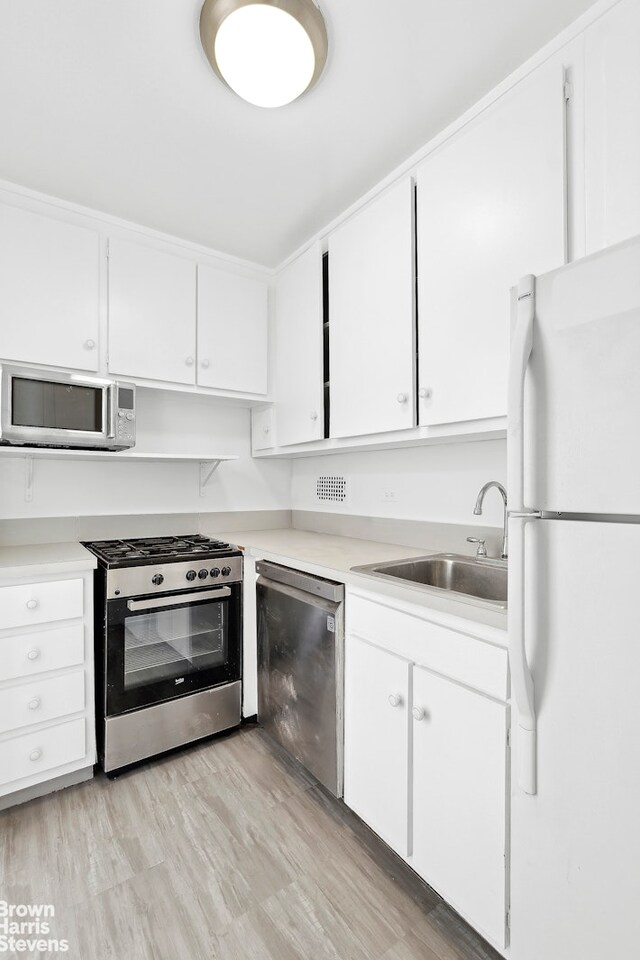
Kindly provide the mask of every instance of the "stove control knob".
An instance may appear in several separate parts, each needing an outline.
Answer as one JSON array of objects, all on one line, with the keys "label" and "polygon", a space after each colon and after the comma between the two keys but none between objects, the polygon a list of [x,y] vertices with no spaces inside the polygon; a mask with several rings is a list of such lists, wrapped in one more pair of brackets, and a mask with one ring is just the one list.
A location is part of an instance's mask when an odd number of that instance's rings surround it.
[{"label": "stove control knob", "polygon": [[152,583],[157,586],[161,585],[164,581],[164,576],[161,574],[155,574],[152,578]]},{"label": "stove control knob", "polygon": [[210,570],[210,576],[214,578],[215,578],[219,577],[220,573],[220,568],[216,567],[215,567]]},{"label": "stove control knob", "polygon": [[209,575],[207,570],[205,569],[200,569],[198,573],[198,578],[202,580],[206,579]]},{"label": "stove control knob", "polygon": [[195,570],[189,570],[186,574],[186,580],[191,581],[195,580],[197,575]]},{"label": "stove control knob", "polygon": [[228,566],[224,566],[221,571],[223,576],[229,576],[231,573],[231,568]]}]

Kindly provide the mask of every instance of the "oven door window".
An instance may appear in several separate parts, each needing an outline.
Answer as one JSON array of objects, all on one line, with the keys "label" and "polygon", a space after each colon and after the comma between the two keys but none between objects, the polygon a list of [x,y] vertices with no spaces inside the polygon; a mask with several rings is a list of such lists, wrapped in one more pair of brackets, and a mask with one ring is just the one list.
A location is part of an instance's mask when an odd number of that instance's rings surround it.
[{"label": "oven door window", "polygon": [[[175,604],[146,607],[149,598],[114,599],[107,602],[107,634],[105,654],[105,707],[107,716],[117,715],[132,709],[161,702],[216,685],[240,679],[241,635],[240,604],[242,587],[234,584],[223,599],[194,600],[192,591],[188,603],[175,596]],[[135,609],[140,601],[146,605],[142,609]]]},{"label": "oven door window", "polygon": [[126,617],[124,623],[124,691],[162,681],[173,680],[223,665],[227,658],[226,606],[222,603],[204,603],[175,609],[163,610]]}]

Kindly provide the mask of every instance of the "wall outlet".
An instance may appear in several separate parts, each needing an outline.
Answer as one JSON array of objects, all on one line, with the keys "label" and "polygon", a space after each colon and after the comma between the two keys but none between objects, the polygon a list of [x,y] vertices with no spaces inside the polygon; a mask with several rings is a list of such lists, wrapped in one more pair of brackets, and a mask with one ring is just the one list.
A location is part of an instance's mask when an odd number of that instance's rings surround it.
[{"label": "wall outlet", "polygon": [[396,503],[398,500],[397,490],[393,489],[385,489],[382,493],[382,498],[383,502],[390,503]]}]

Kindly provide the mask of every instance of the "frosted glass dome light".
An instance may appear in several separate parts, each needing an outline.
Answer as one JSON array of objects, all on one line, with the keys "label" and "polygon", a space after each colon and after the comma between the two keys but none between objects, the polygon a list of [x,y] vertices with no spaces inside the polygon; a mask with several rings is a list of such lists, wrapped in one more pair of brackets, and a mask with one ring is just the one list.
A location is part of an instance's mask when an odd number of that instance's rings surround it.
[{"label": "frosted glass dome light", "polygon": [[200,35],[205,52],[215,72],[237,94],[248,102],[261,107],[278,107],[292,102],[315,84],[325,64],[327,52],[327,38],[324,19],[312,0],[219,0],[205,0],[200,19]]}]

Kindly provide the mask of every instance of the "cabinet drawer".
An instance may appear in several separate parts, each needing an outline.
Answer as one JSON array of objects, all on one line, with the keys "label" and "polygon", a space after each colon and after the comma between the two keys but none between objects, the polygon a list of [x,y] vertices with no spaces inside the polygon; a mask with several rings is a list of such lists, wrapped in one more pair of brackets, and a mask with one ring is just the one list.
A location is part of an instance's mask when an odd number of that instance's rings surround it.
[{"label": "cabinet drawer", "polygon": [[4,587],[0,588],[0,606],[1,616],[0,621],[2,629],[83,617],[83,579],[75,579],[52,582],[44,582]]},{"label": "cabinet drawer", "polygon": [[85,677],[83,669],[54,678],[39,679],[0,691],[0,733],[64,716],[83,710],[85,705]]},{"label": "cabinet drawer", "polygon": [[83,717],[75,720],[33,733],[18,736],[0,744],[0,785],[23,779],[82,759],[86,754],[86,722]]},{"label": "cabinet drawer", "polygon": [[347,601],[347,627],[349,631],[414,662],[502,700],[508,699],[508,653],[506,649],[481,640],[471,634],[450,628],[361,597],[350,595]]},{"label": "cabinet drawer", "polygon": [[84,660],[84,624],[80,621],[67,626],[15,635],[0,637],[0,681],[22,677],[28,678],[36,674],[71,666],[82,664]]}]

